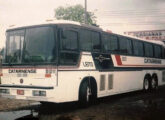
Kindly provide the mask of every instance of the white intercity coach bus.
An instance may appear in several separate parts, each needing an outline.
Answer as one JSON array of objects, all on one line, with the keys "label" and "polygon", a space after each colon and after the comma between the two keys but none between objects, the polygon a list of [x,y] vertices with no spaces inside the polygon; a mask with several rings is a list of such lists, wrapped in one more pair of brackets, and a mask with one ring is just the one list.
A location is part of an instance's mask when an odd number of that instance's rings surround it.
[{"label": "white intercity coach bus", "polygon": [[53,102],[57,103],[74,101],[78,101],[81,103],[86,104],[91,102],[98,98],[116,94],[144,89],[145,91],[158,89],[157,87],[165,84],[165,48],[163,43],[159,42],[152,42],[124,36],[106,32],[100,28],[84,25],[74,22],[49,20],[44,23],[36,25],[17,26],[13,26],[6,31],[6,48],[1,72],[0,91],[0,96],[15,99],[19,99],[32,100],[44,102]]}]

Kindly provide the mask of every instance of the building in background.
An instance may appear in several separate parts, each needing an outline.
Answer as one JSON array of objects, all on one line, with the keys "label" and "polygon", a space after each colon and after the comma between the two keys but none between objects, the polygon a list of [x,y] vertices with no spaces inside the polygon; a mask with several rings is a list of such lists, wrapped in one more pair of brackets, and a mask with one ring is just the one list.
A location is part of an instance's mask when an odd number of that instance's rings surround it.
[{"label": "building in background", "polygon": [[137,37],[148,40],[156,40],[165,41],[165,30],[146,30],[144,31],[132,31],[124,32],[125,35]]}]

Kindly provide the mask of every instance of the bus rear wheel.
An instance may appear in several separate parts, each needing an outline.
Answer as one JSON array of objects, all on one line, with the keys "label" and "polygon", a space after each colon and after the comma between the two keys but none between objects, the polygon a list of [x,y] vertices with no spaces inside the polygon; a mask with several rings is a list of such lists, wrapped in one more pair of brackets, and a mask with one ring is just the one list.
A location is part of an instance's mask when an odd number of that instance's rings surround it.
[{"label": "bus rear wheel", "polygon": [[82,82],[80,86],[79,95],[79,101],[80,107],[86,107],[92,103],[94,103],[94,100],[95,102],[97,98],[97,94],[96,96],[94,88],[91,84],[90,86],[90,82],[92,81],[86,80]]},{"label": "bus rear wheel", "polygon": [[152,90],[156,90],[158,88],[157,77],[152,77],[151,84],[151,88]]},{"label": "bus rear wheel", "polygon": [[149,84],[151,84],[148,78],[145,78],[144,80],[143,87],[144,91],[149,91],[151,87],[150,88],[151,85]]}]

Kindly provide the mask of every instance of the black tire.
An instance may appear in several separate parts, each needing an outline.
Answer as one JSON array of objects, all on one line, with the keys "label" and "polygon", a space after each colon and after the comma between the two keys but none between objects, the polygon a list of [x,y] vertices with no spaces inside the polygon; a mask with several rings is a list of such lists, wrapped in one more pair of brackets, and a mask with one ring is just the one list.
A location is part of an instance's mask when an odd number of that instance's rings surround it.
[{"label": "black tire", "polygon": [[143,90],[146,92],[151,90],[151,83],[149,77],[145,77],[143,84]]},{"label": "black tire", "polygon": [[47,106],[53,103],[50,102],[40,101],[41,105],[43,106]]},{"label": "black tire", "polygon": [[151,82],[151,88],[153,91],[157,90],[158,86],[158,84],[157,77],[155,76],[153,76]]},{"label": "black tire", "polygon": [[90,81],[88,80],[86,80],[82,82],[80,86],[79,95],[79,101],[80,107],[87,107],[88,105],[96,103],[97,95],[97,93],[94,86],[90,85]]}]

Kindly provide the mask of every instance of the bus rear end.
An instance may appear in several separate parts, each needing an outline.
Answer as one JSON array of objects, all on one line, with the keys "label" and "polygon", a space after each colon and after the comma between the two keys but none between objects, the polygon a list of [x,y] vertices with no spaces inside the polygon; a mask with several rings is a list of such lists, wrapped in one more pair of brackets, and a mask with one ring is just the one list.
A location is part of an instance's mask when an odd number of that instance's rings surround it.
[{"label": "bus rear end", "polygon": [[56,45],[56,30],[55,26],[45,25],[43,26],[38,26],[28,27],[13,29],[8,30],[7,33],[6,48],[5,55],[2,67],[0,86],[0,96],[10,98],[17,99],[33,100],[40,101],[54,101],[54,92],[55,88],[58,84],[57,77],[57,65],[56,52],[57,54]]}]

